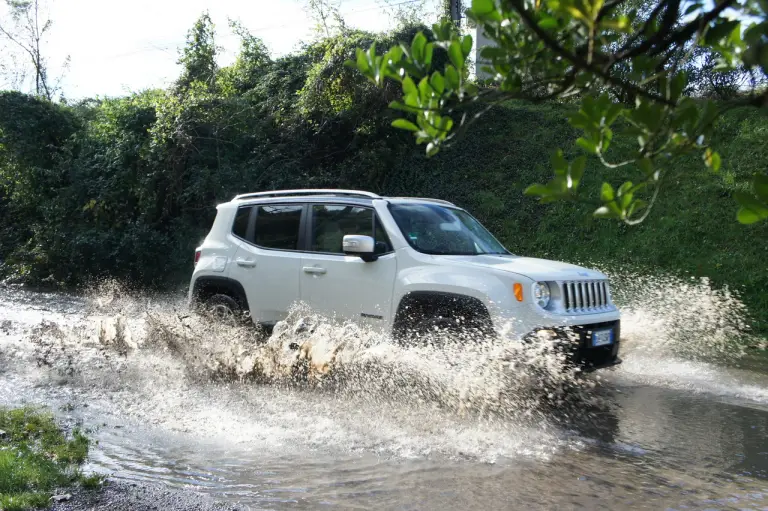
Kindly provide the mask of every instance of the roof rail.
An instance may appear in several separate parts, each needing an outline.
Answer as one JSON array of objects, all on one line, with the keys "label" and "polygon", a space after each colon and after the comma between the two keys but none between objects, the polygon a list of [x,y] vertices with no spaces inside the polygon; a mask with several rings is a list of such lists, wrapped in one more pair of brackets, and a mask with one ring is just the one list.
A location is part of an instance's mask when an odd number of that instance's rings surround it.
[{"label": "roof rail", "polygon": [[353,190],[335,189],[295,189],[291,190],[281,190],[260,192],[241,194],[236,196],[231,200],[240,200],[252,198],[267,197],[295,196],[306,195],[330,195],[356,197],[363,197],[375,199],[382,198],[378,195],[370,192]]},{"label": "roof rail", "polygon": [[454,203],[445,200],[439,199],[430,198],[412,197],[386,197],[391,199],[414,200],[428,202],[432,202],[445,205],[456,206]]}]

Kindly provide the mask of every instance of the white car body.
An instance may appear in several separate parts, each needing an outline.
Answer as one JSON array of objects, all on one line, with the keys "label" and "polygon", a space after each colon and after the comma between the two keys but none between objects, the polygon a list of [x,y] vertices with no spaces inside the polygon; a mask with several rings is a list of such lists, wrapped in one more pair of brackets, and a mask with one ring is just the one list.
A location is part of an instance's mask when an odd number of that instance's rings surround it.
[{"label": "white car body", "polygon": [[[605,355],[592,365],[603,366],[618,363],[620,312],[611,300],[607,277],[600,272],[565,263],[510,254],[444,255],[424,253],[408,240],[391,212],[392,205],[426,205],[463,211],[451,203],[430,199],[381,197],[367,192],[339,190],[291,190],[240,195],[231,201],[217,206],[217,215],[211,230],[196,252],[196,262],[189,289],[190,303],[206,285],[239,290],[254,323],[270,325],[284,319],[293,303],[304,302],[320,314],[353,321],[387,332],[393,331],[405,297],[424,296],[470,297],[485,306],[494,330],[521,336],[543,329],[578,327],[584,330],[581,347],[589,352],[592,330],[607,327],[611,332],[609,346],[600,348]],[[373,261],[366,261],[357,254],[313,252],[307,239],[313,235],[307,224],[310,212],[332,207],[371,209],[387,236],[390,246]],[[267,211],[283,211],[292,216],[298,206],[302,208],[298,234],[302,238],[294,249],[265,248],[254,242],[258,212],[249,215],[246,231],[242,231],[248,206],[267,217]],[[544,308],[534,301],[533,290],[537,282],[547,283],[551,293],[549,304]],[[244,238],[233,233],[235,217],[239,210],[242,216],[239,229]]]}]

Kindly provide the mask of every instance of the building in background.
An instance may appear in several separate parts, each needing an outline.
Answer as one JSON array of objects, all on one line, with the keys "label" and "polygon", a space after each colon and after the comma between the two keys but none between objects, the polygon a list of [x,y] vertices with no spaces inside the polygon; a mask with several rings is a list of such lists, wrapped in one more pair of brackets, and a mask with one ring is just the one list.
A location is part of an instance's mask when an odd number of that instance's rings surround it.
[{"label": "building in background", "polygon": [[492,78],[492,74],[487,72],[482,69],[488,63],[483,61],[480,54],[483,48],[495,44],[491,40],[484,35],[482,27],[478,26],[474,26],[470,30],[471,35],[473,36],[474,46],[474,71],[475,77],[479,80],[486,80]]}]

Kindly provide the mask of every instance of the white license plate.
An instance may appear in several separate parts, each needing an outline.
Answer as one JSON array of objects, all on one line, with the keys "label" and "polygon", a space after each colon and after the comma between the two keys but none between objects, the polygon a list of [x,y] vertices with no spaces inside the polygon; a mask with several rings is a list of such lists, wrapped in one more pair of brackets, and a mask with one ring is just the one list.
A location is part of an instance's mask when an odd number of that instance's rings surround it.
[{"label": "white license plate", "polygon": [[609,345],[613,344],[613,329],[608,329],[606,330],[597,330],[593,331],[592,336],[592,346],[596,347],[601,346]]}]

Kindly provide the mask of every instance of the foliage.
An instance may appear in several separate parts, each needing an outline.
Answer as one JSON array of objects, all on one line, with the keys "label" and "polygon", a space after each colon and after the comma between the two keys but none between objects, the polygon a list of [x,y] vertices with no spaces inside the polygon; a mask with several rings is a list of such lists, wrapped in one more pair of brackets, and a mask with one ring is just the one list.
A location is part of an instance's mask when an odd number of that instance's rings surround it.
[{"label": "foliage", "polygon": [[99,477],[85,477],[79,471],[79,466],[85,462],[89,448],[89,441],[79,430],[75,430],[68,436],[56,423],[52,415],[40,410],[29,408],[12,409],[0,408],[0,430],[5,431],[5,437],[0,439],[0,509],[11,511],[48,506],[52,491],[59,487],[71,485],[82,480],[92,486]]},{"label": "foliage", "polygon": [[[399,43],[380,56],[374,47],[357,51],[356,60],[348,62],[379,87],[391,80],[401,85],[402,100],[392,102],[391,106],[412,116],[395,120],[392,126],[413,132],[417,142],[426,144],[426,155],[433,156],[483,112],[468,114],[466,106],[479,101],[491,105],[514,98],[539,101],[580,97],[581,107],[568,118],[571,125],[583,132],[575,144],[588,155],[595,155],[607,169],[631,170],[635,177],[615,187],[605,180],[594,203],[594,217],[619,219],[632,226],[645,220],[664,182],[679,179],[677,160],[693,152],[700,155],[706,167],[718,173],[722,158],[711,145],[712,127],[721,110],[713,100],[700,102],[686,95],[692,58],[698,48],[705,48],[718,61],[713,70],[744,71],[768,75],[768,2],[723,0],[712,5],[701,1],[658,0],[650,5],[632,0],[547,0],[530,2],[503,0],[474,0],[467,14],[494,44],[482,49],[481,56],[489,64],[483,68],[494,77],[493,87],[484,90],[462,79],[473,44],[472,37],[460,33],[449,21],[433,26],[434,43],[428,43],[424,34],[416,34],[409,46]],[[530,185],[525,192],[546,203],[558,200],[581,201],[586,155],[567,161],[559,149],[552,157],[554,176],[548,183]],[[755,175],[751,192],[735,195],[741,206],[737,218],[744,224],[768,218],[768,203],[764,194],[765,175]],[[634,151],[619,161],[608,153],[614,133],[618,126],[638,140]],[[768,107],[768,90],[753,90],[747,104]],[[434,47],[447,50],[451,64],[437,66],[431,59]],[[697,180],[698,172],[684,177]]]},{"label": "foliage", "polygon": [[182,50],[178,63],[182,66],[183,72],[177,83],[178,87],[183,90],[189,87],[194,83],[203,84],[210,89],[215,86],[217,70],[216,57],[217,49],[215,43],[215,28],[209,15],[205,12],[195,23],[192,29],[188,32],[186,45]]},{"label": "foliage", "polygon": [[240,94],[255,87],[263,73],[268,69],[272,62],[267,48],[261,40],[253,35],[239,22],[230,20],[229,25],[234,34],[241,38],[240,51],[234,64],[230,67],[222,69],[218,80],[223,94]]},{"label": "foliage", "polygon": [[[0,227],[0,270],[31,282],[78,284],[107,276],[130,280],[137,284],[160,285],[186,277],[188,257],[215,215],[215,204],[247,189],[335,185],[339,179],[334,167],[370,143],[371,151],[384,152],[399,138],[388,133],[385,112],[388,98],[342,63],[354,54],[355,44],[375,42],[376,36],[357,31],[311,44],[301,53],[272,61],[262,42],[234,24],[241,38],[241,53],[231,67],[217,67],[213,27],[205,14],[192,29],[182,53],[182,75],[170,90],[148,90],[121,98],[90,100],[74,105],[57,104],[13,92],[0,93],[0,143],[0,214],[9,220]],[[378,160],[372,169],[356,170],[348,178],[363,186],[383,173]],[[379,38],[388,45],[402,37],[410,37],[420,28],[410,28]]]}]

